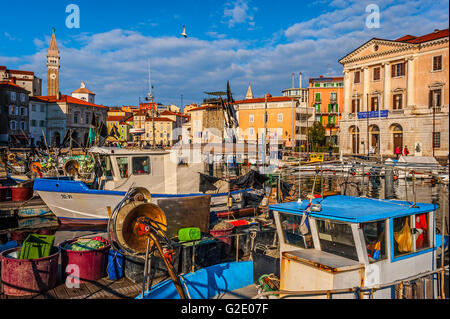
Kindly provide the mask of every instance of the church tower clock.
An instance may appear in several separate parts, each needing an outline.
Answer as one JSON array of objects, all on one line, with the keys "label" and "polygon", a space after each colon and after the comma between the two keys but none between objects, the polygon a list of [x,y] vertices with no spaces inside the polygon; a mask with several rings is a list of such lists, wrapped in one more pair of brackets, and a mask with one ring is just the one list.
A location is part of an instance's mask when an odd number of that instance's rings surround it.
[{"label": "church tower clock", "polygon": [[53,30],[47,57],[47,68],[48,72],[47,81],[47,96],[57,96],[59,92],[59,78],[60,58],[55,36],[55,30]]}]

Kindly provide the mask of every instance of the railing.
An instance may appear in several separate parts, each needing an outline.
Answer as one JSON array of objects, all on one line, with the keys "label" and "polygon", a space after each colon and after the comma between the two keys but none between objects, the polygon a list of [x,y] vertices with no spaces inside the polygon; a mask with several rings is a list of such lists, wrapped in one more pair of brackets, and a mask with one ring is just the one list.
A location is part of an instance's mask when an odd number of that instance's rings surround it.
[{"label": "railing", "polygon": [[[446,267],[420,274],[406,279],[384,284],[376,285],[372,287],[358,287],[338,289],[328,290],[300,291],[288,291],[284,290],[265,292],[260,293],[251,299],[259,299],[262,297],[273,295],[286,295],[281,297],[280,299],[291,296],[303,297],[320,296],[327,296],[327,299],[331,299],[332,295],[353,293],[356,299],[362,299],[365,295],[372,299],[375,292],[382,289],[386,289],[394,287],[396,290],[396,299],[402,299],[406,296],[405,287],[412,286],[415,281],[420,279],[429,277],[439,273],[443,274],[444,270],[448,271],[449,267],[448,264]],[[445,295],[441,292],[438,299],[444,299]],[[424,283],[424,295],[426,298],[426,291],[427,287]]]}]

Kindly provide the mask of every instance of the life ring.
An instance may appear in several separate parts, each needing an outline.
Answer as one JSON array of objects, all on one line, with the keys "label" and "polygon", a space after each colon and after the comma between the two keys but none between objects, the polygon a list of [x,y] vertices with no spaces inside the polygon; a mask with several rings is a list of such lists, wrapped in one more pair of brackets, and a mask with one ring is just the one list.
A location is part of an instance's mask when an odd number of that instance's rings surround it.
[{"label": "life ring", "polygon": [[41,171],[42,167],[40,163],[38,162],[35,162],[31,163],[29,168],[30,168],[31,171],[37,174],[38,174],[39,177],[42,178],[42,174]]}]

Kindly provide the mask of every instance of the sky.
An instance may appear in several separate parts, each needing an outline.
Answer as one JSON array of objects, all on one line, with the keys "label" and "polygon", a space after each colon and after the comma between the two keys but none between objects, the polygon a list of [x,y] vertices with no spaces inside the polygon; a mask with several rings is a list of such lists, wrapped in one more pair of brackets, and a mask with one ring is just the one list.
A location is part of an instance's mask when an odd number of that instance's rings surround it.
[{"label": "sky", "polygon": [[[408,34],[418,36],[449,27],[449,1],[397,0],[310,0],[169,0],[163,1],[145,0],[69,0],[32,0],[14,1],[0,0],[4,12],[0,21],[0,64],[12,69],[34,71],[43,81],[43,94],[46,94],[46,55],[53,27],[61,54],[60,85],[61,94],[71,94],[84,80],[87,88],[96,93],[96,103],[110,106],[133,105],[148,94],[150,82],[155,100],[160,103],[180,105],[182,96],[183,104],[200,103],[208,96],[203,92],[224,91],[228,80],[235,100],[244,99],[249,83],[256,98],[268,93],[278,97],[282,90],[291,87],[292,73],[295,73],[295,85],[298,86],[300,71],[303,75],[302,87],[307,87],[309,77],[328,76],[342,76],[342,66],[338,60],[372,38],[395,39]],[[188,38],[180,35],[184,24]],[[79,19],[74,18],[77,10]]]}]

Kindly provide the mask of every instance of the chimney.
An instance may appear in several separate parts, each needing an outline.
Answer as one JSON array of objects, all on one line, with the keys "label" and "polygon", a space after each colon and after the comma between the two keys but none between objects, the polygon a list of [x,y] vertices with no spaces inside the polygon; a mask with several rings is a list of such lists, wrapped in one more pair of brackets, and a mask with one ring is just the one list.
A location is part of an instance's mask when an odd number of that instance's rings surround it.
[{"label": "chimney", "polygon": [[302,88],[302,72],[300,72],[299,75],[299,88]]},{"label": "chimney", "polygon": [[295,75],[293,71],[292,76],[292,88],[296,87],[294,86],[295,76]]},{"label": "chimney", "polygon": [[435,29],[434,32],[435,33],[439,32],[440,30],[439,29]]}]

